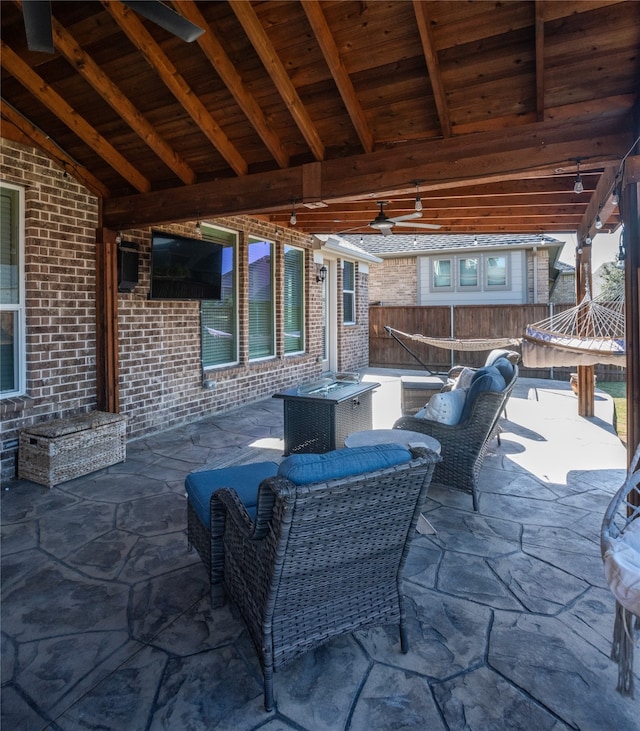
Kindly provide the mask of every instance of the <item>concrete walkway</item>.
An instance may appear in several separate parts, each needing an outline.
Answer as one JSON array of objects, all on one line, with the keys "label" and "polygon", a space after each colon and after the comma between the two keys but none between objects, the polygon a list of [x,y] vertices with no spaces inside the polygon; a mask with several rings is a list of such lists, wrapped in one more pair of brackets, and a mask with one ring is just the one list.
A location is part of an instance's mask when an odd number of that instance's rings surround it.
[{"label": "concrete walkway", "polygon": [[[599,530],[605,507],[625,478],[626,452],[612,429],[612,401],[598,391],[595,418],[578,418],[576,398],[564,382],[520,379],[508,406],[501,446],[494,442],[481,472],[479,513],[473,513],[469,494],[432,486],[426,513],[438,534],[416,536],[406,573],[410,652],[402,656],[395,628],[362,632],[336,639],[275,674],[276,710],[268,715],[263,709],[261,675],[253,647],[233,607],[210,609],[206,574],[196,554],[186,552],[184,478],[191,469],[278,456],[283,451],[282,401],[271,399],[128,444],[128,461],[50,490],[22,480],[2,486],[2,729],[18,731],[101,729],[117,731],[168,730],[369,731],[406,729],[495,731],[638,731],[640,703],[616,693],[617,668],[609,658],[615,602],[604,581],[599,549]],[[389,427],[400,414],[399,371],[368,370],[363,378],[382,383],[374,396],[374,426]]]}]

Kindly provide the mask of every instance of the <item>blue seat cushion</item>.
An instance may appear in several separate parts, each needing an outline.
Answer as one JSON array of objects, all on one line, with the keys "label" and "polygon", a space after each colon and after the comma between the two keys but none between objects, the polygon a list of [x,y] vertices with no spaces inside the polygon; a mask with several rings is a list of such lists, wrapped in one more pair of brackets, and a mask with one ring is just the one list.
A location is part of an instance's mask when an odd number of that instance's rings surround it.
[{"label": "blue seat cushion", "polygon": [[379,444],[375,445],[336,450],[321,454],[299,454],[291,455],[282,461],[278,470],[278,475],[286,478],[297,485],[304,485],[352,476],[381,469],[410,461],[413,457],[407,448],[398,444]]},{"label": "blue seat cushion", "polygon": [[219,488],[228,487],[234,489],[247,509],[251,517],[255,517],[255,509],[257,502],[258,487],[265,478],[275,476],[278,471],[278,463],[266,461],[244,465],[190,473],[185,480],[185,487],[189,501],[203,524],[210,529],[210,503],[211,495]]}]

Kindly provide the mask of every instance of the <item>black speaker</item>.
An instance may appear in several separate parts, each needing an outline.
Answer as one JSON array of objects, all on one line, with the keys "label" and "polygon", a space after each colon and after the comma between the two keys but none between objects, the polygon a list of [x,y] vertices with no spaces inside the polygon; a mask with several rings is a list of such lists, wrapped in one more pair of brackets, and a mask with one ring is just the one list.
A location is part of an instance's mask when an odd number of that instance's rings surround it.
[{"label": "black speaker", "polygon": [[130,242],[122,242],[118,248],[118,292],[130,292],[134,289],[138,282],[138,253],[137,244]]}]

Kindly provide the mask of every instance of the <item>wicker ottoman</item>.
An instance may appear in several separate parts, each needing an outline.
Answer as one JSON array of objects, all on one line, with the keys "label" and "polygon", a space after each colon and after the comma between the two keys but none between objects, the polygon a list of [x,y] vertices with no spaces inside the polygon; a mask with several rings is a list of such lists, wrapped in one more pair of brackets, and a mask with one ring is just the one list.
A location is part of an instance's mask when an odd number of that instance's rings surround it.
[{"label": "wicker ottoman", "polygon": [[97,411],[56,420],[23,429],[19,435],[19,454],[18,473],[19,477],[50,487],[126,460],[126,416]]},{"label": "wicker ottoman", "polygon": [[407,416],[413,415],[422,408],[423,408],[433,394],[437,393],[444,387],[444,382],[439,378],[435,376],[401,376],[401,401],[402,415]]}]

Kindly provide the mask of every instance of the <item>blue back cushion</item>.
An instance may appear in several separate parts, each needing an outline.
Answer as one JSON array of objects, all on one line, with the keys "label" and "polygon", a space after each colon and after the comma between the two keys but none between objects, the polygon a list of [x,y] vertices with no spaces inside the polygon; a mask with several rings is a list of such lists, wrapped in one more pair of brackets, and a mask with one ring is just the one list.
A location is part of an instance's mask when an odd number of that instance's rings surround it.
[{"label": "blue back cushion", "polygon": [[477,372],[467,393],[466,399],[459,423],[462,423],[469,418],[474,401],[480,393],[492,391],[495,392],[502,391],[505,387],[504,379],[495,368],[495,373],[485,373],[491,368],[483,368]]},{"label": "blue back cushion", "polygon": [[408,462],[413,458],[410,452],[405,446],[397,444],[380,444],[376,445],[342,449],[320,454],[299,454],[291,455],[283,460],[278,470],[278,475],[286,478],[297,485],[304,485],[352,476]]},{"label": "blue back cushion", "polygon": [[223,487],[229,487],[235,490],[246,507],[251,517],[255,517],[255,507],[257,503],[258,486],[265,478],[275,476],[278,471],[278,463],[268,461],[245,465],[190,473],[185,480],[185,486],[189,501],[203,524],[210,528],[210,499],[214,491]]},{"label": "blue back cushion", "polygon": [[494,366],[500,373],[503,377],[506,384],[510,383],[514,374],[515,369],[513,364],[505,357],[500,357],[495,361]]}]

